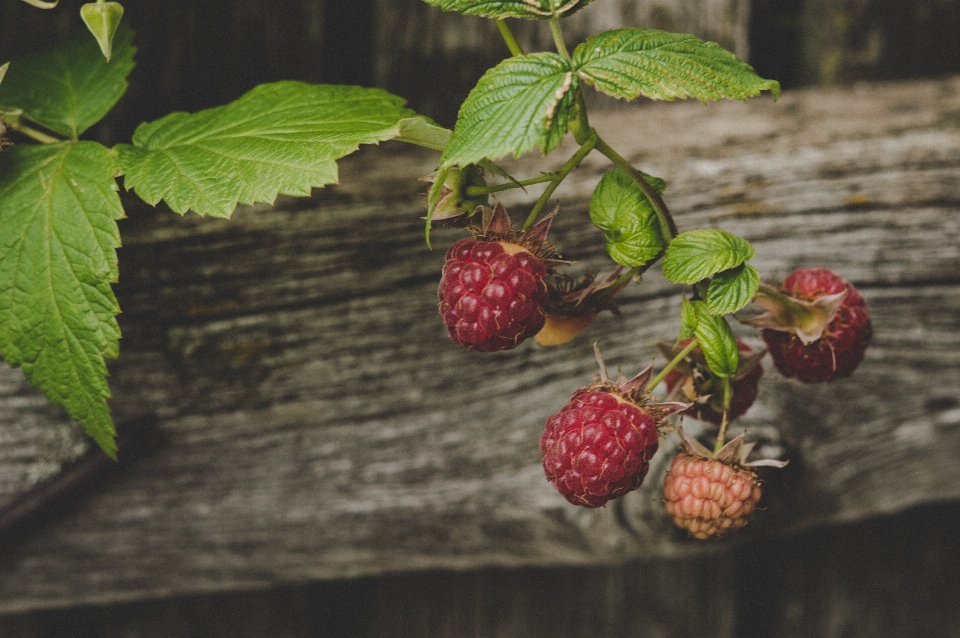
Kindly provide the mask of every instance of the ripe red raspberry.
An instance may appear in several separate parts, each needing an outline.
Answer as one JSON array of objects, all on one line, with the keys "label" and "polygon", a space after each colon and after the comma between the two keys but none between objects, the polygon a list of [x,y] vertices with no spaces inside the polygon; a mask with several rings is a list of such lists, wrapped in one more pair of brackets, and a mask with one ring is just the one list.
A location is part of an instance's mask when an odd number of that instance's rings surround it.
[{"label": "ripe red raspberry", "polygon": [[452,340],[467,348],[488,352],[509,349],[540,331],[545,323],[543,305],[547,298],[546,267],[543,261],[520,246],[514,243],[463,239],[457,242],[449,249],[438,291],[440,311]]},{"label": "ripe red raspberry", "polygon": [[[664,379],[669,398],[683,398],[694,403],[682,414],[718,425],[723,421],[724,401],[722,381],[710,371],[699,345]],[[732,380],[732,395],[726,421],[731,422],[743,415],[754,404],[759,392],[759,380],[764,373],[760,361],[766,352],[765,348],[756,352],[747,344],[737,338],[740,360],[736,373]],[[687,339],[676,345],[662,343],[658,344],[662,354],[670,361],[691,341]]]},{"label": "ripe red raspberry", "polygon": [[731,441],[714,455],[685,434],[680,427],[682,450],[676,455],[664,480],[665,508],[676,525],[698,539],[717,538],[745,526],[761,497],[761,487],[755,473],[750,467],[761,465],[784,467],[784,462],[769,460],[746,463],[745,459],[754,445],[743,446],[744,434]]},{"label": "ripe red raspberry", "polygon": [[469,349],[490,352],[514,348],[522,341],[537,334],[545,323],[544,305],[548,297],[546,278],[549,268],[559,262],[545,257],[551,252],[543,246],[555,213],[549,215],[522,234],[513,230],[508,215],[501,204],[492,210],[481,207],[484,219],[482,228],[475,231],[476,238],[457,241],[448,251],[438,291],[439,309],[451,339],[456,343]]},{"label": "ripe red raspberry", "polygon": [[849,376],[861,363],[872,335],[872,326],[865,300],[855,288],[833,272],[822,268],[796,270],[785,279],[779,291],[763,285],[754,300],[769,311],[747,322],[762,328],[761,336],[766,343],[778,371],[785,376],[807,383],[827,382]]},{"label": "ripe red raspberry", "polygon": [[611,500],[638,488],[648,471],[650,460],[658,448],[659,426],[667,416],[686,408],[686,403],[647,403],[646,387],[651,375],[650,366],[629,382],[622,377],[615,383],[608,379],[601,360],[601,379],[593,384],[576,391],[566,406],[548,419],[540,443],[545,473],[554,486],[570,503],[587,507],[601,507]]}]

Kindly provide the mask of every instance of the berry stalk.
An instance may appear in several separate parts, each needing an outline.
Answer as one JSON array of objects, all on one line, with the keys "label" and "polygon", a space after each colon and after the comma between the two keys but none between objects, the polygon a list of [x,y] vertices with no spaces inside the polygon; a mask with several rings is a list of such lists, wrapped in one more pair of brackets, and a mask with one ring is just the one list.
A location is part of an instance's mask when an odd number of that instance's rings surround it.
[{"label": "berry stalk", "polygon": [[532,226],[535,222],[537,217],[553,193],[556,189],[573,169],[577,167],[583,160],[595,147],[599,139],[595,130],[591,129],[591,133],[587,140],[567,162],[555,173],[555,177],[547,187],[534,206],[521,229],[526,230]]},{"label": "berry stalk", "polygon": [[650,392],[665,379],[674,368],[678,365],[699,345],[697,341],[694,337],[657,375],[653,378],[648,386],[647,391]]}]

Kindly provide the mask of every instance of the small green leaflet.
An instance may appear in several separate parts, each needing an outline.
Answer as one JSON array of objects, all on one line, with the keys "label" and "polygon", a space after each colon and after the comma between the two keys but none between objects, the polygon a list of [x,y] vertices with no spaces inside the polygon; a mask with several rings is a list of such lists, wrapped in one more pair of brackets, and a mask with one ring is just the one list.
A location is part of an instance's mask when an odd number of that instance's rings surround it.
[{"label": "small green leaflet", "polygon": [[62,136],[75,139],[105,116],[125,92],[127,87],[126,77],[134,67],[133,57],[135,50],[132,44],[132,30],[121,26],[114,37],[112,62],[107,63],[97,43],[85,29],[55,48],[13,60],[4,81],[0,86],[0,106],[22,109],[25,117]]},{"label": "small green leaflet", "polygon": [[[660,233],[657,217],[649,200],[640,188],[626,172],[616,167],[602,178],[591,197],[590,206],[590,216],[593,223],[605,233],[607,252],[615,262],[626,267],[639,267],[658,256],[664,248],[665,243]],[[644,175],[658,193],[662,194],[666,185],[662,179]]]},{"label": "small green leaflet", "polygon": [[494,160],[511,153],[516,157],[539,146],[545,154],[557,146],[564,137],[575,101],[577,82],[566,60],[555,53],[538,53],[508,58],[486,73],[467,97],[461,108],[452,138],[446,148],[440,162],[441,171],[455,164],[465,166],[486,159]]},{"label": "small green leaflet", "polygon": [[116,248],[121,243],[116,221],[124,216],[116,188],[113,159],[107,148],[92,142],[63,142],[44,145],[19,145],[0,153],[0,352],[9,365],[22,366],[27,379],[53,403],[64,407],[110,456],[115,456],[114,430],[106,401],[110,395],[104,358],[118,356],[120,332],[115,317],[120,310],[109,284],[118,280]]},{"label": "small green leaflet", "polygon": [[748,264],[742,264],[734,268],[723,271],[715,275],[711,280],[706,293],[706,303],[711,314],[720,315],[736,312],[748,304],[753,298],[759,288],[760,280],[759,270]]},{"label": "small green leaflet", "polygon": [[494,18],[526,18],[547,19],[572,14],[588,4],[593,0],[425,0],[428,4],[437,6],[446,11],[456,11],[469,15],[479,15]]},{"label": "small green leaflet", "polygon": [[666,251],[662,265],[664,276],[672,282],[680,284],[694,284],[719,272],[733,268],[752,258],[755,252],[749,242],[726,231],[718,229],[699,229],[684,233],[673,239]]},{"label": "small green leaflet", "polygon": [[192,114],[177,112],[137,128],[131,144],[116,145],[120,175],[124,175],[124,185],[152,205],[163,199],[173,210],[181,214],[191,210],[202,215],[229,217],[239,203],[271,202],[280,194],[308,196],[313,188],[338,181],[336,160],[356,150],[360,144],[378,143],[401,135],[400,122],[417,115],[403,106],[403,99],[381,90],[350,86],[316,85],[286,81],[258,86],[234,102]]},{"label": "small green leaflet", "polygon": [[701,41],[693,36],[646,29],[627,28],[602,33],[579,45],[573,53],[573,66],[578,76],[601,91],[618,98],[631,100],[643,95],[649,98],[669,100],[692,97],[704,101],[728,98],[743,100],[767,90],[779,97],[779,82],[760,78],[751,67],[715,43]]},{"label": "small green leaflet", "polygon": [[690,329],[696,338],[711,371],[720,378],[732,378],[736,373],[739,362],[739,350],[729,325],[723,317],[712,315],[709,311],[705,302],[699,301],[689,301],[684,298],[681,313],[683,324],[680,338],[688,338]]}]

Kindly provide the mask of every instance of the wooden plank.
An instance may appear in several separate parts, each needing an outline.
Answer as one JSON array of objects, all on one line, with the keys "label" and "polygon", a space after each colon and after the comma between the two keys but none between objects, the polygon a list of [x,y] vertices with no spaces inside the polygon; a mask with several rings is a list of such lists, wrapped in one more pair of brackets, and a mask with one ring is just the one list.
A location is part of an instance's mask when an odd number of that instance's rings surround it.
[{"label": "wooden plank", "polygon": [[[435,289],[444,247],[460,235],[438,231],[433,253],[422,245],[422,199],[410,177],[430,172],[436,155],[386,146],[360,154],[344,165],[341,185],[308,200],[239,209],[231,222],[135,210],[124,224],[121,257],[123,356],[111,367],[115,414],[122,423],[155,422],[167,446],[120,471],[57,520],[0,552],[0,612],[274,586],[279,583],[434,569],[473,569],[485,566],[584,565],[689,554],[728,546],[695,544],[670,530],[659,501],[658,484],[674,441],[668,437],[644,488],[614,505],[593,512],[568,506],[543,479],[536,446],[544,420],[595,373],[589,343],[601,337],[609,365],[635,371],[651,358],[653,342],[676,332],[679,291],[654,275],[624,293],[622,318],[604,317],[569,347],[546,350],[527,343],[516,351],[487,356],[462,351],[447,342],[435,313]],[[765,375],[760,402],[741,422],[775,451],[785,449],[793,463],[767,481],[767,505],[742,538],[768,538],[827,523],[859,519],[960,496],[960,325],[960,128],[960,78],[840,91],[794,92],[777,103],[667,104],[594,116],[596,127],[640,167],[671,182],[666,195],[681,228],[715,224],[752,240],[761,272],[777,277],[798,266],[822,264],[855,281],[871,305],[877,336],[865,362],[852,380],[812,388]],[[597,234],[584,226],[589,192],[608,166],[593,155],[557,194],[564,208],[554,236],[567,257],[600,263]]]}]

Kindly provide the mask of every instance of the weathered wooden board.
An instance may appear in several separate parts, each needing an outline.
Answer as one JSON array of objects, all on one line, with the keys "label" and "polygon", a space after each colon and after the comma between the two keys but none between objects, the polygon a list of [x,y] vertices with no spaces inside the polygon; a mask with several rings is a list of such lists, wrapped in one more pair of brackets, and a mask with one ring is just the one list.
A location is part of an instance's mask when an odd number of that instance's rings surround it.
[{"label": "weathered wooden board", "polygon": [[[623,293],[623,317],[604,317],[569,347],[547,350],[528,343],[515,351],[486,356],[461,351],[447,341],[435,312],[435,290],[443,249],[459,234],[436,232],[433,253],[422,245],[422,201],[410,177],[429,173],[436,155],[386,146],[358,155],[343,166],[342,184],[313,199],[239,209],[231,222],[135,210],[123,226],[125,246],[121,251],[122,356],[112,367],[115,415],[121,424],[153,423],[167,443],[155,453],[118,471],[59,518],[0,550],[0,612],[191,593],[261,588],[281,583],[437,568],[594,564],[713,551],[728,544],[693,544],[668,527],[656,492],[673,440],[667,439],[644,488],[607,508],[588,512],[565,504],[543,478],[536,447],[544,419],[595,373],[589,344],[600,337],[610,366],[636,371],[651,358],[655,341],[676,333],[680,291],[654,275]],[[741,421],[773,451],[788,454],[792,465],[767,481],[767,507],[740,538],[771,539],[812,526],[896,512],[918,504],[960,498],[960,333],[960,79],[788,94],[779,103],[667,104],[594,116],[596,128],[644,170],[668,179],[667,199],[681,228],[715,224],[752,240],[761,272],[776,277],[803,265],[828,265],[856,283],[871,304],[877,335],[856,377],[827,387],[806,387],[766,374],[759,404]],[[564,207],[554,237],[567,257],[600,264],[600,247],[585,222],[588,193],[608,166],[592,155],[556,195]]]}]

